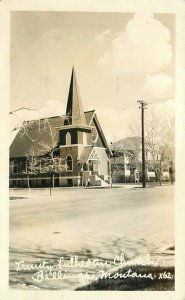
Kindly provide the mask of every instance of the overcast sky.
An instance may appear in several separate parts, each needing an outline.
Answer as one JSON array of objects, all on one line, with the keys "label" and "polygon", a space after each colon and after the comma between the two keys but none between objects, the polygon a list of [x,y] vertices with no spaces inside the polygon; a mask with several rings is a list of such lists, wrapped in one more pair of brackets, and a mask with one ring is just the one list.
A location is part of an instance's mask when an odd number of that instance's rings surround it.
[{"label": "overcast sky", "polygon": [[[72,65],[74,65],[81,96],[85,110],[95,109],[103,129],[109,141],[113,139],[122,138],[129,135],[129,126],[132,121],[140,116],[137,100],[142,99],[150,102],[148,110],[156,110],[166,114],[173,110],[174,100],[174,62],[175,20],[173,14],[129,13],[45,12],[18,12],[11,13],[11,110],[16,109],[22,106],[40,110],[42,116],[65,114],[65,110],[69,87]],[[29,112],[18,112],[12,119],[13,124],[25,118],[35,118],[37,113]]]}]

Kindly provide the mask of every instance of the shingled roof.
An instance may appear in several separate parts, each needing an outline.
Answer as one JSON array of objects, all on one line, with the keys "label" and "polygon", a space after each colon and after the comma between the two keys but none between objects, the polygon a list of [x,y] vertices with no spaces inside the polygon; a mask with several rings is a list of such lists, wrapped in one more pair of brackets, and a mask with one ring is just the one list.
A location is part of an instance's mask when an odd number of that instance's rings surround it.
[{"label": "shingled roof", "polygon": [[[55,127],[59,127],[64,125],[64,116],[56,116],[54,117],[46,118],[44,119],[25,121],[14,139],[10,147],[10,158],[16,158],[28,156],[32,152],[36,156],[44,155],[50,150],[58,145],[59,141],[59,130]],[[90,122],[95,111],[88,111],[84,113],[86,120],[88,126]]]}]

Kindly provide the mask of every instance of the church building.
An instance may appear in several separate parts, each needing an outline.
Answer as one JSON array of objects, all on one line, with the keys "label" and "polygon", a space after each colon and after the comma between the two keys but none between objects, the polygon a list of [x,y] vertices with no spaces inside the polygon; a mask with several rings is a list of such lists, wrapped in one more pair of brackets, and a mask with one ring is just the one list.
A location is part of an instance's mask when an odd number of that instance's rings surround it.
[{"label": "church building", "polygon": [[[44,187],[53,186],[83,186],[87,185],[96,186],[104,186],[109,185],[111,168],[110,161],[111,152],[97,117],[95,110],[84,112],[82,103],[77,83],[74,67],[73,66],[65,116],[60,116],[45,118],[38,120],[25,121],[17,134],[10,147],[10,187]],[[50,163],[45,159],[50,156]]]}]

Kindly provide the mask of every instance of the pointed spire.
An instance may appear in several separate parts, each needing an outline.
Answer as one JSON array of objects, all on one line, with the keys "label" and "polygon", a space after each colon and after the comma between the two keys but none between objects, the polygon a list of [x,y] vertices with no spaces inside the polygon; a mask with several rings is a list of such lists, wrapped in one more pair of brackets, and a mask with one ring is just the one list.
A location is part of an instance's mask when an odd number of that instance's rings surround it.
[{"label": "pointed spire", "polygon": [[67,125],[75,125],[79,124],[86,125],[86,121],[82,103],[79,91],[75,74],[74,66],[73,65],[71,78],[69,91],[68,98],[67,106],[66,111],[66,119],[64,124]]}]

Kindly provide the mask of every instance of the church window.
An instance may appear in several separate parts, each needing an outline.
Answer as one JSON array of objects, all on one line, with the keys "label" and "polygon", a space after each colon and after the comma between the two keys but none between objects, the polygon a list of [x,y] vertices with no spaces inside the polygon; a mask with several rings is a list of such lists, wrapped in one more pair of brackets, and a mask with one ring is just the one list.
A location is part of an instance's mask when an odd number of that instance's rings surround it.
[{"label": "church window", "polygon": [[67,172],[68,171],[73,171],[73,160],[71,156],[69,154],[66,159]]},{"label": "church window", "polygon": [[71,145],[71,134],[68,132],[67,131],[66,138],[66,145]]},{"label": "church window", "polygon": [[25,170],[25,164],[22,160],[20,163],[20,172],[25,172],[26,168]]},{"label": "church window", "polygon": [[12,174],[18,174],[18,163],[17,163],[13,161],[11,164],[12,172]]}]

